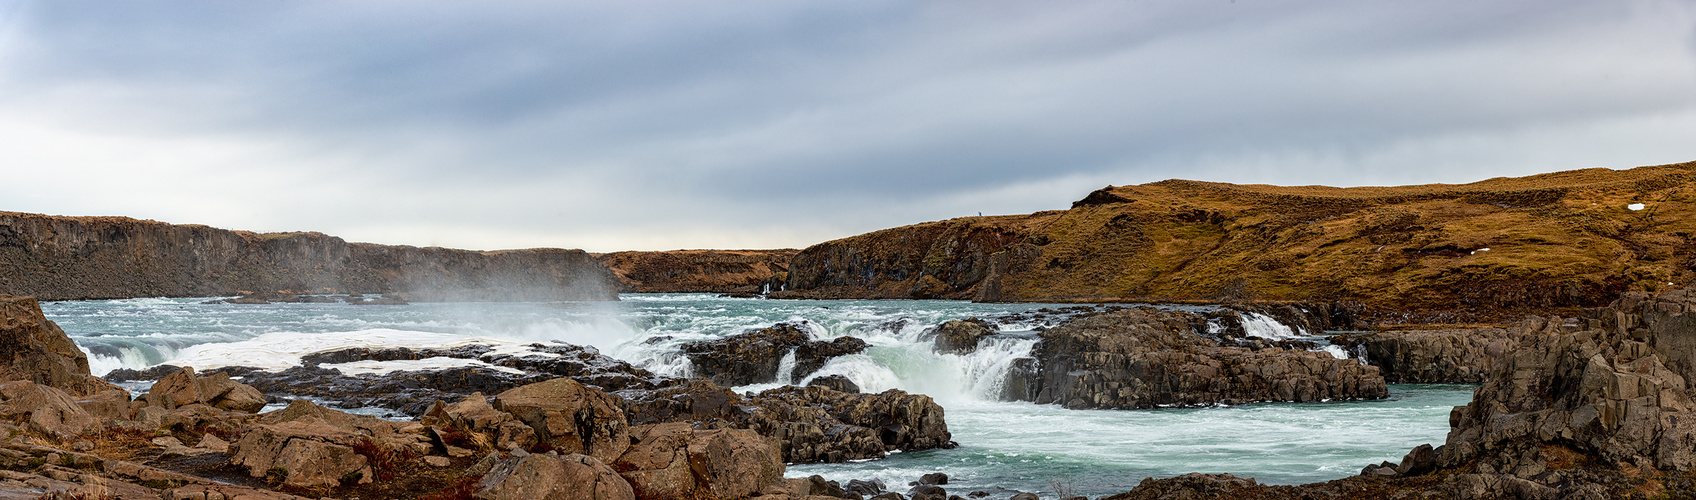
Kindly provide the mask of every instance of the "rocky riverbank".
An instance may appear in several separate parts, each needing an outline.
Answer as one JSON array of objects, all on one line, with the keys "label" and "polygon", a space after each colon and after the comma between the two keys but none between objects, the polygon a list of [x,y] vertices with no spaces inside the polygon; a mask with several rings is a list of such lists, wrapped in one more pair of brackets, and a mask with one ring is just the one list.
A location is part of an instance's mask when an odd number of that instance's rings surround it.
[{"label": "rocky riverbank", "polygon": [[[887,452],[952,447],[941,407],[926,397],[893,390],[877,394],[850,394],[822,387],[788,387],[742,396],[706,380],[657,377],[581,346],[537,344],[529,355],[495,354],[480,345],[445,350],[355,349],[315,354],[297,374],[274,374],[236,367],[205,372],[165,367],[118,376],[158,378],[141,397],[89,374],[85,357],[31,298],[0,295],[0,429],[10,436],[0,442],[0,498],[206,499],[382,498],[485,499],[558,498],[863,498],[819,477],[784,479],[785,463],[876,458]],[[408,393],[416,400],[397,404],[407,410],[431,396],[414,421],[402,422],[346,413],[297,398],[278,411],[256,414],[270,399],[258,387],[325,396],[393,398]],[[474,358],[491,367],[367,377],[341,375],[333,364],[436,357]],[[884,485],[862,482],[848,487],[863,493],[886,493]],[[612,392],[580,380],[620,389]]]},{"label": "rocky riverbank", "polygon": [[1453,185],[1345,188],[1248,185],[1174,180],[1134,186],[1108,186],[1074,203],[1070,209],[1014,216],[961,218],[888,229],[813,245],[792,258],[784,298],[944,298],[986,301],[1139,301],[1264,299],[1353,303],[1371,320],[1389,323],[1503,322],[1529,315],[1576,314],[1581,308],[1603,306],[1626,290],[1668,290],[1696,279],[1685,263],[1696,256],[1684,235],[1696,234],[1696,207],[1684,192],[1696,175],[1696,162],[1625,170],[1591,169]]},{"label": "rocky riverbank", "polygon": [[611,271],[582,250],[538,249],[481,252],[449,249],[352,243],[320,233],[257,233],[116,217],[65,217],[0,211],[0,292],[33,296],[45,301],[145,297],[202,297],[285,291],[292,294],[403,293],[412,301],[483,301],[616,300],[618,281]]},{"label": "rocky riverbank", "polygon": [[[1457,332],[1434,332],[1417,336],[1407,345],[1426,346],[1444,344],[1456,349],[1482,344],[1487,357],[1494,357],[1471,404],[1455,409],[1445,443],[1415,448],[1399,463],[1369,464],[1358,477],[1298,486],[1272,486],[1226,475],[1193,475],[1149,480],[1114,499],[1195,498],[1533,498],[1541,499],[1684,498],[1696,493],[1696,410],[1689,381],[1696,371],[1696,288],[1658,294],[1626,293],[1608,306],[1586,311],[1578,317],[1530,318],[1510,328],[1476,330],[1478,343],[1460,344]],[[1402,372],[1414,377],[1456,372],[1436,363],[1422,362],[1424,354],[1394,358],[1412,368]]]}]

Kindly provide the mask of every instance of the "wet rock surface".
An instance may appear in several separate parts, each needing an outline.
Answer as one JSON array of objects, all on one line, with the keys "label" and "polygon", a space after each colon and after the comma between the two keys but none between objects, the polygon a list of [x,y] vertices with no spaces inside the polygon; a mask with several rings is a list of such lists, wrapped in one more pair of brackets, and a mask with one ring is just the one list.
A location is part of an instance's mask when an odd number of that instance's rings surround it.
[{"label": "wet rock surface", "polygon": [[952,447],[942,408],[928,397],[892,390],[876,394],[849,394],[822,387],[781,387],[750,396],[743,396],[703,379],[689,379],[651,391],[622,391],[618,394],[626,399],[629,419],[637,425],[672,422],[685,422],[704,427],[750,429],[777,441],[784,461],[792,463],[830,462],[883,457],[888,452]]},{"label": "wet rock surface", "polygon": [[863,340],[852,337],[842,337],[829,341],[812,340],[804,324],[782,323],[774,326],[710,341],[684,343],[683,351],[689,357],[696,375],[708,378],[718,385],[737,386],[776,381],[782,360],[793,352],[796,357],[796,365],[792,376],[798,380],[816,371],[833,357],[863,352],[868,345]]},{"label": "wet rock surface", "polygon": [[1527,333],[1525,327],[1502,328],[1392,331],[1357,333],[1334,337],[1331,342],[1359,355],[1364,355],[1367,362],[1379,368],[1388,383],[1455,383],[1476,384],[1481,382],[1495,363],[1520,346],[1520,337]]},{"label": "wet rock surface", "polygon": [[1034,380],[1025,381],[1022,393],[1009,394],[1015,397],[1034,393],[1036,403],[1059,403],[1068,408],[1134,409],[1167,406],[1193,406],[1254,401],[1290,401],[1307,402],[1337,399],[1369,399],[1386,397],[1387,389],[1376,368],[1334,358],[1327,353],[1276,347],[1258,349],[1223,345],[1196,332],[1206,330],[1206,319],[1199,315],[1144,307],[1082,317],[1065,325],[1042,332],[1035,354]]}]

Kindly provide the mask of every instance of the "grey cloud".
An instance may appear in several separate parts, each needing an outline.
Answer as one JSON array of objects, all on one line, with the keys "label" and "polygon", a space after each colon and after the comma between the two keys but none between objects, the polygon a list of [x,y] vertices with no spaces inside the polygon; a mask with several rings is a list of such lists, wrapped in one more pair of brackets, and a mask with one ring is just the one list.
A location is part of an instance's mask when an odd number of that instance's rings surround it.
[{"label": "grey cloud", "polygon": [[[569,3],[15,3],[0,51],[0,114],[10,105],[52,116],[66,127],[146,137],[230,137],[255,139],[282,151],[254,161],[340,183],[309,197],[267,194],[296,214],[257,214],[268,224],[330,231],[350,205],[394,227],[448,224],[519,233],[613,233],[703,228],[766,234],[785,227],[808,235],[867,230],[962,214],[992,192],[1005,199],[980,209],[994,214],[1064,206],[1097,185],[1057,191],[1051,180],[1123,184],[1178,177],[1250,182],[1354,184],[1449,182],[1587,166],[1543,159],[1508,165],[1478,145],[1500,140],[1500,151],[1535,151],[1534,140],[1696,111],[1696,8],[1680,1],[1562,2],[1243,2],[907,2]],[[1630,147],[1660,155],[1680,149],[1654,138],[1639,138]],[[1623,146],[1599,145],[1573,158],[1601,158]],[[1041,191],[1010,189],[1049,182]]]}]

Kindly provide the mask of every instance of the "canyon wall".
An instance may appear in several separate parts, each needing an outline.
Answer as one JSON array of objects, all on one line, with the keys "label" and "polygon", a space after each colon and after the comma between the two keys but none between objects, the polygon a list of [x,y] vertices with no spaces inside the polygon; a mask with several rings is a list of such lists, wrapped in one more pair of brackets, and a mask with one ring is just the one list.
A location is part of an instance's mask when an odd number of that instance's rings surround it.
[{"label": "canyon wall", "polygon": [[795,249],[772,250],[708,250],[630,251],[595,255],[598,260],[608,267],[620,281],[624,291],[643,293],[715,293],[756,294],[779,290],[785,281],[790,258],[800,251]]},{"label": "canyon wall", "polygon": [[98,299],[165,296],[172,297],[224,296],[273,291],[300,293],[404,293],[413,301],[533,300],[616,300],[617,281],[608,269],[582,250],[536,249],[485,252],[354,243],[319,233],[257,233],[116,217],[65,217],[0,211],[0,292],[52,300]]},{"label": "canyon wall", "polygon": [[943,298],[985,301],[1171,301],[1290,300],[1350,303],[1377,320],[1436,322],[1488,321],[1605,305],[1624,291],[1666,291],[1696,280],[1691,264],[1696,257],[1696,162],[1621,170],[1597,168],[1455,185],[1338,188],[1317,186],[1288,187],[1175,180],[1097,190],[1065,210],[1022,215],[960,218],[878,231],[811,246],[793,257],[783,298]]}]

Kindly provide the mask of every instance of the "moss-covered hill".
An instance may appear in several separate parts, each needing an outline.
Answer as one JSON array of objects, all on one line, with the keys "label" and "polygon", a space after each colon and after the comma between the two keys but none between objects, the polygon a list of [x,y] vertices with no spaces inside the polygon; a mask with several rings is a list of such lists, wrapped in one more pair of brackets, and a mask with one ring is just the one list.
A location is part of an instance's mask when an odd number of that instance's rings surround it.
[{"label": "moss-covered hill", "polygon": [[1232,300],[1255,299],[1356,302],[1382,318],[1391,311],[1413,312],[1408,321],[1484,321],[1529,312],[1604,305],[1625,290],[1661,291],[1696,280],[1691,264],[1696,252],[1696,166],[1695,162],[1618,171],[1599,168],[1451,185],[1340,188],[1317,186],[1285,187],[1174,180],[1097,190],[1067,209],[1019,216],[963,218],[889,229],[824,243],[805,249],[792,260],[785,297],[865,297],[966,298],[987,301],[1112,300]]}]

